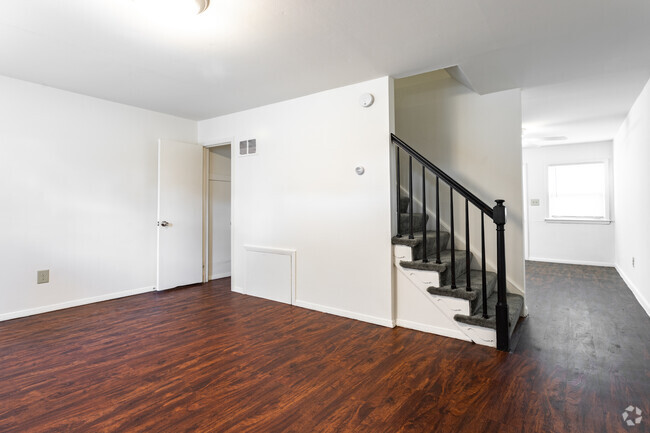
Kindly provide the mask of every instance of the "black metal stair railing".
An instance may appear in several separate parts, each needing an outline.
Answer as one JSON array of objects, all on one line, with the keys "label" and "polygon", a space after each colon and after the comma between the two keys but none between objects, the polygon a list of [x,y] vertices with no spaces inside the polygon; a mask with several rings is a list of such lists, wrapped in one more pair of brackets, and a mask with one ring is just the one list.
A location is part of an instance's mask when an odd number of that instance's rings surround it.
[{"label": "black metal stair railing", "polygon": [[497,302],[495,311],[497,342],[497,350],[509,351],[509,331],[506,281],[505,236],[506,210],[503,199],[495,200],[496,205],[492,208],[424,157],[395,135],[391,133],[391,142],[395,144],[396,162],[398,219],[397,223],[398,231],[397,236],[402,237],[400,225],[401,211],[400,150],[405,152],[409,158],[408,163],[409,231],[408,235],[409,239],[414,239],[413,209],[413,160],[417,161],[422,167],[422,248],[424,252],[423,261],[427,263],[428,259],[426,224],[427,219],[426,196],[426,171],[431,172],[435,177],[436,200],[435,207],[436,255],[436,263],[441,264],[440,219],[440,183],[441,179],[449,188],[450,212],[450,249],[451,261],[450,266],[451,288],[456,290],[455,238],[454,211],[453,206],[454,194],[458,194],[465,199],[465,238],[466,278],[465,290],[472,291],[471,272],[470,232],[469,205],[475,206],[481,213],[481,250],[482,316],[488,319],[485,238],[484,220],[486,215],[492,220],[496,226],[497,266]]}]

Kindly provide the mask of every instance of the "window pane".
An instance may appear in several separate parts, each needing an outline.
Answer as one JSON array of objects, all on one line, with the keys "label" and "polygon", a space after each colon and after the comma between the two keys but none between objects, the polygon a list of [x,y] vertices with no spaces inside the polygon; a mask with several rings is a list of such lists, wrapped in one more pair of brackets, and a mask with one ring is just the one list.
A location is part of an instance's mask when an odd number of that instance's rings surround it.
[{"label": "window pane", "polygon": [[600,218],[606,218],[606,171],[604,163],[590,163],[588,164],[563,165],[549,166],[548,171],[549,203],[549,217]]}]

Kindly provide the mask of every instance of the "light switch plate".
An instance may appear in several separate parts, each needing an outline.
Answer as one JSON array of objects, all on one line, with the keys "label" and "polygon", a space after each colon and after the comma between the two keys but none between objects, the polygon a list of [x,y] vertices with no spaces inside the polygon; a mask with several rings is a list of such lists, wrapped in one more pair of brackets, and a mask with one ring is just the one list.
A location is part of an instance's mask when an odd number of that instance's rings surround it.
[{"label": "light switch plate", "polygon": [[530,201],[530,205],[533,206],[540,206],[540,199],[531,199]]}]

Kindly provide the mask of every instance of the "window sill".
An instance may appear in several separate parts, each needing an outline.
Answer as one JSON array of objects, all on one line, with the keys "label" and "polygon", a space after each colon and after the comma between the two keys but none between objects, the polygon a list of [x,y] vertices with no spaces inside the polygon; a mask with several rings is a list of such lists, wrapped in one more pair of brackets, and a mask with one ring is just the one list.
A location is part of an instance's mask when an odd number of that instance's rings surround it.
[{"label": "window sill", "polygon": [[545,218],[545,222],[549,223],[572,224],[588,224],[605,225],[609,225],[612,221],[608,219],[591,219],[569,218]]}]

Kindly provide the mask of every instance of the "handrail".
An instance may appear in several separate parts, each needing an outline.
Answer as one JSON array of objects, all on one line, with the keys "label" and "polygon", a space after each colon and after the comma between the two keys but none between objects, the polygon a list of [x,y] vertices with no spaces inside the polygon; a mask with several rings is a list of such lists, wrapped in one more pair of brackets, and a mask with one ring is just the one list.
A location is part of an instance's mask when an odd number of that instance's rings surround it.
[{"label": "handrail", "polygon": [[491,219],[493,219],[493,209],[480,199],[427,159],[394,134],[391,133],[391,139],[393,143],[397,145],[418,161],[422,165],[426,167],[462,196],[468,200],[484,213]]}]

